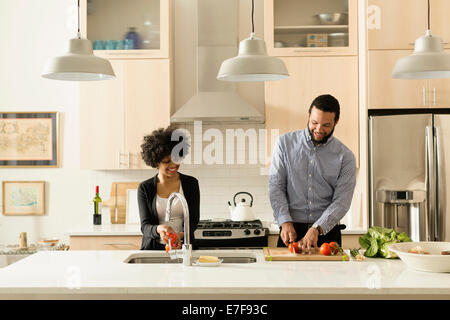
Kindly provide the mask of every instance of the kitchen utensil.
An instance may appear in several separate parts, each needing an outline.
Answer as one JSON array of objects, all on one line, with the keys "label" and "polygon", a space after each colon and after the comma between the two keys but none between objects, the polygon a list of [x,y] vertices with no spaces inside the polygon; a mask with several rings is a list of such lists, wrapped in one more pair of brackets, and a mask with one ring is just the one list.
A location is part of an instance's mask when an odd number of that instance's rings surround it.
[{"label": "kitchen utensil", "polygon": [[301,253],[293,254],[290,252],[288,248],[271,248],[267,247],[263,249],[264,255],[266,261],[349,261],[349,255],[341,253],[333,255],[327,256],[320,254],[319,249],[318,249],[317,253],[310,254],[306,253],[306,254]]},{"label": "kitchen utensil", "polygon": [[[410,268],[422,271],[433,272],[450,272],[450,255],[441,255],[442,251],[450,250],[450,242],[423,242],[410,242],[396,243],[388,245],[388,249],[398,255],[400,259],[406,263]],[[409,253],[408,250],[418,246],[430,253],[426,254]]]},{"label": "kitchen utensil", "polygon": [[126,224],[127,204],[127,197],[129,189],[137,189],[140,182],[113,182],[111,186],[111,190],[110,197],[107,201],[103,201],[103,206],[111,208],[110,209],[111,224]]},{"label": "kitchen utensil", "polygon": [[[234,208],[233,207],[229,201],[228,203],[232,222],[233,221],[250,221],[255,220],[255,216],[252,207],[251,209],[253,202],[253,197],[250,193],[246,192],[239,192],[235,194],[233,198]],[[241,200],[237,205],[236,202],[236,197],[240,194],[245,194],[251,197],[250,203],[246,202],[245,198],[241,198]]]},{"label": "kitchen utensil", "polygon": [[340,25],[347,24],[348,22],[348,14],[346,13],[320,13],[315,15],[318,18],[319,22],[323,25]]}]

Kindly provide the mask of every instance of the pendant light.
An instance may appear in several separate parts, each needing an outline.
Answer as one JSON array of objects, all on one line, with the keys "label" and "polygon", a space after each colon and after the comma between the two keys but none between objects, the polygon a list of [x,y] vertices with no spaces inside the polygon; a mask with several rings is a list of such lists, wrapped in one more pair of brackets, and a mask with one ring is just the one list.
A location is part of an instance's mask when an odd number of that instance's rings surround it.
[{"label": "pendant light", "polygon": [[67,53],[61,56],[56,57],[49,60],[46,65],[43,72],[42,77],[55,80],[82,81],[105,80],[114,79],[115,75],[111,65],[108,60],[98,57],[93,54],[92,43],[87,39],[82,39],[80,31],[80,1],[78,0],[78,29],[76,38],[70,39]]},{"label": "pendant light", "polygon": [[431,34],[430,25],[430,0],[428,0],[428,27],[425,35],[420,37],[416,40],[413,54],[399,59],[396,64],[393,70],[392,75],[393,78],[402,79],[422,79],[445,78],[450,78],[450,55],[444,51],[443,46],[442,39]]},{"label": "pendant light", "polygon": [[251,82],[277,80],[285,79],[289,77],[289,74],[283,61],[277,58],[268,56],[265,43],[262,39],[255,37],[254,28],[254,0],[252,0],[252,31],[249,38],[247,38],[240,42],[238,56],[225,60],[221,66],[217,78],[219,80],[237,82]]}]

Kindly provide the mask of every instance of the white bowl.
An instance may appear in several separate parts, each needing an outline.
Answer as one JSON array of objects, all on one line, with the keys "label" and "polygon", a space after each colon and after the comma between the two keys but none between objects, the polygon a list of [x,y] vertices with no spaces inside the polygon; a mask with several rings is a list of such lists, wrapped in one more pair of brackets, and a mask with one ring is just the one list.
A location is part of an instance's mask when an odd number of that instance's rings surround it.
[{"label": "white bowl", "polygon": [[[388,245],[388,249],[398,255],[400,259],[406,263],[410,267],[417,270],[431,272],[450,272],[450,255],[442,255],[441,252],[446,250],[450,250],[450,242],[404,242],[402,243],[397,243]],[[417,246],[422,248],[431,254],[422,254],[410,253],[407,251]]]}]

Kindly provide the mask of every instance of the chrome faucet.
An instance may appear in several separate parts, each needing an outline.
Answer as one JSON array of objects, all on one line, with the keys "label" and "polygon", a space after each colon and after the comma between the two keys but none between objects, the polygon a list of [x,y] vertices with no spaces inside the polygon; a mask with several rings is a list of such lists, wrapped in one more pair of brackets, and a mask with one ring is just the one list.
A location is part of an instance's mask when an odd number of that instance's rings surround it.
[{"label": "chrome faucet", "polygon": [[[170,220],[171,209],[172,203],[175,198],[178,198],[182,204],[184,221],[184,243],[181,250],[182,254],[183,261],[183,265],[188,266],[192,266],[192,245],[190,241],[190,234],[189,211],[188,206],[186,200],[182,194],[177,192],[173,192],[169,197],[167,203],[165,218],[167,222]],[[177,251],[179,250],[174,250]],[[169,253],[170,255],[170,250]]]}]

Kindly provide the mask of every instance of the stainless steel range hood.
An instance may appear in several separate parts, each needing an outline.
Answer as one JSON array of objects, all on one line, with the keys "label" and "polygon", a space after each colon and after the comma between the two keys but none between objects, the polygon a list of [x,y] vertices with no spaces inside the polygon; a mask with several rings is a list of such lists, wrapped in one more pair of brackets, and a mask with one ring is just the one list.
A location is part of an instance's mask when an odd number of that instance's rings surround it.
[{"label": "stainless steel range hood", "polygon": [[238,0],[197,0],[197,35],[196,56],[197,72],[196,76],[197,86],[197,91],[180,109],[175,112],[171,118],[171,123],[191,123],[196,120],[201,120],[206,123],[243,122],[248,123],[264,123],[264,116],[237,93],[236,84],[217,80],[216,77],[221,64],[224,60],[237,55],[238,47]]}]

